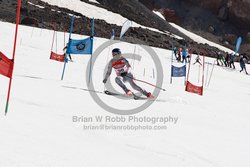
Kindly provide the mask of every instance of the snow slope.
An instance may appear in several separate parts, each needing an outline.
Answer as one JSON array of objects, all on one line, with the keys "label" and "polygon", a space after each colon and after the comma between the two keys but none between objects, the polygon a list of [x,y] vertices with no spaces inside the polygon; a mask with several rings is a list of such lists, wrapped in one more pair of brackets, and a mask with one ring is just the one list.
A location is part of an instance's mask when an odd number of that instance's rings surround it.
[{"label": "snow slope", "polygon": [[[121,14],[114,13],[105,9],[83,2],[79,0],[66,0],[68,1],[62,0],[41,0],[48,3],[50,3],[49,4],[65,8],[67,8],[80,13],[89,18],[92,18],[104,20],[108,23],[111,24],[115,24],[119,26],[122,26],[123,24],[127,19],[120,15]],[[157,29],[149,27],[146,27],[137,23],[133,22],[132,27],[139,27],[147,29],[161,33],[165,33]]]},{"label": "snow slope", "polygon": [[170,23],[170,24],[181,32],[185,34],[193,40],[197,42],[198,43],[207,44],[211,46],[217,47],[219,49],[229,53],[234,53],[234,51],[218,44],[210,41],[206,39],[191,32],[187,30],[186,30],[178,25],[177,25],[174,23]]},{"label": "snow slope", "polygon": [[166,20],[164,16],[158,11],[154,11],[153,9],[153,13],[154,13],[158,16],[164,20]]},{"label": "snow slope", "polygon": [[[218,44],[210,41],[189,31],[174,23],[170,23],[170,24],[181,32],[188,36],[191,39],[197,42],[198,43],[207,44],[211,46],[217,47],[217,48],[226,52],[233,53],[231,52],[235,52],[234,51]],[[153,11],[153,13],[155,13],[157,15],[161,18],[165,20],[164,16],[159,12],[157,11]]]},{"label": "snow slope", "polygon": [[[250,91],[249,87],[250,81],[249,76],[238,72],[240,65],[236,64],[237,71],[215,66],[214,72],[209,87],[205,88],[204,97],[184,92],[183,78],[173,78],[173,85],[169,84],[170,76],[171,51],[157,48],[153,48],[161,60],[164,72],[164,80],[163,87],[168,90],[159,94],[158,100],[145,110],[135,115],[136,118],[170,118],[165,124],[161,122],[155,123],[145,121],[139,122],[128,122],[128,116],[123,116],[126,120],[125,122],[113,121],[73,122],[73,116],[81,116],[95,119],[96,116],[109,116],[116,119],[122,116],[112,114],[104,110],[94,102],[87,90],[85,74],[89,56],[73,56],[74,62],[68,62],[64,80],[60,81],[63,64],[49,59],[53,32],[43,29],[21,26],[18,38],[12,90],[8,115],[4,117],[4,111],[8,82],[6,77],[0,76],[1,89],[0,94],[0,166],[9,167],[35,167],[50,166],[57,167],[80,166],[136,167],[140,166],[147,167],[157,166],[188,167],[198,166],[207,167],[243,167],[250,163],[250,147],[248,143],[250,139],[249,124],[250,114],[246,107],[249,102]],[[133,67],[133,72],[137,78],[156,84],[152,69],[156,69],[151,58],[140,45],[134,45],[122,42],[102,51],[96,62],[93,72],[93,79],[96,91],[103,91],[102,79],[105,65],[110,58],[110,50],[115,47],[120,47],[123,53],[134,53],[143,56],[140,62],[129,60]],[[15,26],[12,24],[0,22],[0,50],[9,57],[11,56],[14,30]],[[125,100],[119,99],[99,93],[98,96],[104,101],[113,106],[126,109],[138,106],[145,101]],[[158,130],[86,130],[85,126],[90,125],[101,127],[107,125],[115,127],[119,125],[140,126],[157,126]],[[57,52],[62,54],[63,42],[63,33],[57,33]],[[198,84],[197,79],[199,69],[194,64],[192,74],[192,82]],[[100,38],[94,38],[94,51],[107,39]],[[153,87],[141,83],[137,83],[151,92]],[[112,85],[122,92],[114,83],[114,71],[110,77]],[[206,59],[208,63],[213,63],[214,59]],[[81,38],[75,34],[73,38]],[[174,62],[174,65],[182,65]],[[211,71],[211,64],[208,70]]]},{"label": "snow slope", "polygon": [[[70,9],[80,13],[87,17],[91,18],[95,17],[93,18],[104,20],[108,23],[111,24],[115,24],[122,27],[123,23],[128,19],[117,13],[114,13],[105,9],[86,3],[79,0],[66,0],[68,1],[62,0],[41,0],[48,3],[52,5],[55,5],[61,7]],[[186,30],[183,28],[173,23],[170,23],[173,27],[177,29],[181,32],[185,34],[193,40],[198,43],[209,44],[207,45],[213,46],[230,53],[234,52],[232,50],[220,45],[210,41],[191,32]],[[133,22],[132,27],[140,27],[148,29],[152,31],[156,31],[157,32],[166,34],[178,39],[182,39],[182,37],[178,37],[180,36],[173,34],[168,33],[170,32],[163,32],[157,29],[143,26],[137,23]],[[159,12],[157,11],[151,11],[160,17],[165,20],[164,16]]]}]

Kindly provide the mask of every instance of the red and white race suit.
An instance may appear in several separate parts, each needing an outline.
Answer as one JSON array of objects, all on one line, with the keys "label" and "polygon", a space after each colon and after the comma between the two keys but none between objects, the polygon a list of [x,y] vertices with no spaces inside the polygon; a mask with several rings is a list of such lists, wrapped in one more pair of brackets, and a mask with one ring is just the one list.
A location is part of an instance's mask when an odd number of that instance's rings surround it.
[{"label": "red and white race suit", "polygon": [[105,78],[108,78],[110,75],[112,71],[112,69],[113,67],[115,71],[117,75],[117,76],[121,76],[122,73],[125,73],[129,71],[130,65],[128,61],[123,57],[122,56],[117,60],[114,59],[114,58],[110,60],[108,67],[108,68]]}]

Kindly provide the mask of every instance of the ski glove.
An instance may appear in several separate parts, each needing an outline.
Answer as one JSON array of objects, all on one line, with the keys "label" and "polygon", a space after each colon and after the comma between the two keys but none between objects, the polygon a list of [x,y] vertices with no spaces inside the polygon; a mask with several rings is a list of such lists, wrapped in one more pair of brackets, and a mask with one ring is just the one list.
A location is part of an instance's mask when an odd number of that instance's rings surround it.
[{"label": "ski glove", "polygon": [[103,81],[104,85],[107,81],[106,77]]},{"label": "ski glove", "polygon": [[127,74],[127,72],[124,72],[120,74],[122,75],[120,76],[125,77]]}]

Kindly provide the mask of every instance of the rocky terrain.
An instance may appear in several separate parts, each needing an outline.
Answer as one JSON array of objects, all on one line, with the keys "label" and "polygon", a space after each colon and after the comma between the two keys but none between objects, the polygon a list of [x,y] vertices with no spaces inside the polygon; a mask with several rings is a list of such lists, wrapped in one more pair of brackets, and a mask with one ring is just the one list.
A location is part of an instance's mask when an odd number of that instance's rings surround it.
[{"label": "rocky terrain", "polygon": [[162,13],[165,17],[167,21],[173,22],[178,24],[185,28],[210,40],[225,46],[229,48],[234,49],[236,40],[239,35],[243,38],[243,42],[240,51],[249,55],[250,49],[250,0],[189,0],[182,1],[180,0],[138,0],[146,6],[151,10],[156,10]]},{"label": "rocky terrain", "polygon": [[[226,20],[224,17],[220,19],[217,14],[210,9],[208,3],[201,1],[204,3],[195,3],[196,1],[188,0],[183,3],[183,1],[173,0],[166,1],[162,0],[142,0],[142,4],[139,0],[97,0],[100,4],[93,3],[92,4],[109,10],[119,14],[142,25],[155,28],[173,33],[185,38],[185,40],[179,40],[166,35],[151,31],[147,29],[137,28],[130,28],[123,39],[128,42],[135,43],[144,44],[157,47],[170,49],[172,45],[179,47],[190,47],[197,52],[201,52],[202,49],[205,48],[209,56],[215,56],[214,53],[217,49],[209,46],[208,45],[198,44],[192,41],[182,33],[172,27],[165,21],[153,13],[152,14],[152,9],[158,10],[163,13],[167,20],[174,22],[208,39],[224,45],[225,46],[234,49],[234,42],[238,35],[243,35],[244,41],[247,39],[247,26],[234,26],[233,21],[236,19],[228,20],[229,13]],[[22,0],[21,19],[21,24],[62,31],[69,31],[71,16],[68,14],[73,14],[80,17],[75,20],[73,33],[89,34],[91,29],[91,20],[81,14],[68,9],[61,8],[56,6],[52,6],[39,0]],[[16,1],[10,0],[0,0],[0,20],[15,23]],[[111,33],[111,29],[115,29],[116,35],[120,33],[121,27],[111,24],[109,24],[102,20],[97,19],[95,22],[95,36],[109,38]],[[250,56],[249,44],[245,42],[241,49],[242,52],[246,53]],[[80,0],[88,3],[92,3],[86,0]],[[210,18],[205,21],[204,23],[205,18]],[[59,13],[56,11],[62,11]],[[40,7],[34,6],[39,5]]]}]

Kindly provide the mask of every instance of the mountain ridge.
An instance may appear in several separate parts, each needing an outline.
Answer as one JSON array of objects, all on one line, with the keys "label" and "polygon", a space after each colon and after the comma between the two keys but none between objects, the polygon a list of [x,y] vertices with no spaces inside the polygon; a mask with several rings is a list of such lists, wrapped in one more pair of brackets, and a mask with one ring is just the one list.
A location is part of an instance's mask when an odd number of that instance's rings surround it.
[{"label": "mountain ridge", "polygon": [[[175,34],[181,36],[185,38],[185,40],[176,39],[171,37],[168,35],[155,32],[142,28],[138,28],[134,27],[128,30],[123,40],[131,43],[135,43],[157,47],[168,49],[172,49],[172,46],[181,47],[186,47],[193,48],[197,53],[202,52],[202,49],[206,48],[208,56],[215,58],[214,51],[218,51],[218,49],[207,45],[197,43],[191,40],[187,37],[171,26],[165,21],[156,15],[142,4],[138,1],[130,2],[132,1],[122,1],[118,0],[113,3],[109,0],[98,0],[99,4],[91,2],[87,0],[80,0],[86,3],[101,7],[116,13],[120,14],[125,17],[145,26],[149,26],[153,28],[157,28],[164,31],[170,31],[170,34],[175,32]],[[75,33],[89,35],[91,28],[91,19],[77,12],[68,9],[55,6],[49,4],[40,0],[22,0],[21,19],[21,24],[39,27],[41,28],[54,29],[54,25],[56,25],[56,30],[61,31],[69,31],[69,27],[71,19],[71,15],[70,17],[69,14],[73,14],[79,17],[75,19],[75,23],[73,32]],[[95,35],[99,37],[110,38],[111,30],[114,29],[117,35],[120,31],[121,27],[114,24],[109,24],[103,20],[97,19],[95,21]],[[9,12],[15,10],[15,3],[11,3],[6,0],[2,0],[1,2],[2,9],[9,10],[6,14],[5,12],[0,12],[0,18],[6,21],[11,22],[15,22],[15,12]],[[45,8],[39,8],[34,5],[39,5]],[[233,49],[232,45],[228,48]],[[61,11],[59,13],[54,11]]]}]

